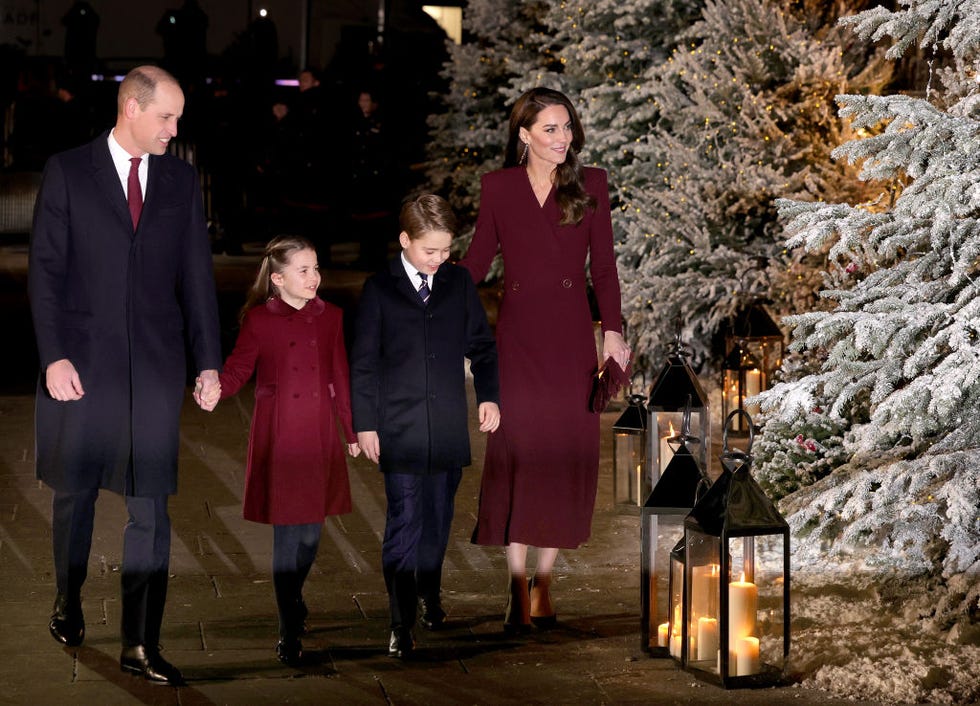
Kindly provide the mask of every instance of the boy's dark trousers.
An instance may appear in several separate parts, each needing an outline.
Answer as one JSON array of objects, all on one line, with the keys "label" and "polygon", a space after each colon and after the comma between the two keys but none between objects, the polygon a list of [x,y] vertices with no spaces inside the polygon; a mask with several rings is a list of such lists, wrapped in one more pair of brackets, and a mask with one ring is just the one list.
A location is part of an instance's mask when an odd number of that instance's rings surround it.
[{"label": "boy's dark trousers", "polygon": [[411,629],[416,621],[418,599],[423,599],[430,605],[439,605],[440,599],[442,566],[446,551],[454,512],[454,499],[462,474],[461,468],[429,474],[384,473],[387,502],[386,526],[382,548],[382,562],[386,586],[389,596],[392,629]]}]

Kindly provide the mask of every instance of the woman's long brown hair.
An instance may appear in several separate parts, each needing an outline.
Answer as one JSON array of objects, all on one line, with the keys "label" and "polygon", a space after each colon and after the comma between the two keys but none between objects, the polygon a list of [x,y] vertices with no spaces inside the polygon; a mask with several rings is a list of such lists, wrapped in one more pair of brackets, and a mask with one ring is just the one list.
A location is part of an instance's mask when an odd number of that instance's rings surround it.
[{"label": "woman's long brown hair", "polygon": [[539,86],[523,94],[517,101],[512,110],[509,123],[509,136],[505,156],[505,167],[520,166],[526,147],[519,137],[520,128],[530,129],[537,119],[538,114],[547,107],[558,105],[564,106],[568,112],[572,130],[572,141],[567,150],[565,161],[556,167],[555,176],[556,199],[561,213],[561,225],[578,224],[584,216],[587,208],[595,208],[596,199],[585,191],[583,170],[577,156],[585,142],[584,129],[571,101],[561,92]]}]

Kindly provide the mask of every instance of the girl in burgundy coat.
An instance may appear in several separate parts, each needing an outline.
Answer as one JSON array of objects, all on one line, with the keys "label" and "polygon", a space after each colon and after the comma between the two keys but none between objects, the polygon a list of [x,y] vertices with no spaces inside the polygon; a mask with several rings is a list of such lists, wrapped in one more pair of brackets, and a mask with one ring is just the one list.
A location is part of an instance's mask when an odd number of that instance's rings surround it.
[{"label": "girl in burgundy coat", "polygon": [[317,552],[324,516],[351,512],[351,497],[343,444],[337,431],[340,425],[351,457],[360,453],[352,427],[349,378],[340,309],[317,298],[320,279],[315,249],[308,240],[287,235],[270,242],[243,310],[241,332],[220,376],[222,399],[235,394],[256,373],[255,403],[250,432],[243,507],[244,519],[274,525],[273,576],[280,623],[277,653],[281,662],[293,665],[302,659],[300,636],[305,630],[306,607],[301,591]]}]

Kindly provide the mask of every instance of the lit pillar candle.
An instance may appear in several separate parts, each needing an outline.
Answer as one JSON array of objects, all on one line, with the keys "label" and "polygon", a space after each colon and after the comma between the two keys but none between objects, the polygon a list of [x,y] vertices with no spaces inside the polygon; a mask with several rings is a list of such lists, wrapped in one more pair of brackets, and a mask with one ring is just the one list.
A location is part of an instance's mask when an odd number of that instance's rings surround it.
[{"label": "lit pillar candle", "polygon": [[[745,397],[748,398],[761,393],[761,371],[757,369],[752,369],[745,372]],[[745,409],[750,415],[759,413],[757,404],[746,404]]]},{"label": "lit pillar candle", "polygon": [[643,496],[644,487],[643,486],[643,471],[642,464],[637,464],[635,468],[635,497],[630,497],[638,506],[642,506],[646,499]]},{"label": "lit pillar candle", "polygon": [[719,580],[718,565],[713,564],[705,566],[696,566],[692,568],[691,605],[691,616],[692,624],[696,626],[697,619],[701,617],[715,617],[717,613],[714,609],[716,605],[717,584]]},{"label": "lit pillar candle", "polygon": [[663,647],[667,646],[668,642],[669,623],[663,623],[658,626],[658,646]]},{"label": "lit pillar candle", "polygon": [[716,659],[718,654],[719,644],[718,622],[715,618],[701,617],[698,618],[697,637],[697,658],[699,661]]},{"label": "lit pillar candle", "polygon": [[741,581],[734,581],[729,584],[729,628],[728,647],[730,659],[730,673],[735,671],[738,659],[737,654],[740,639],[755,636],[758,598],[758,590],[755,584],[744,580],[744,573]]},{"label": "lit pillar candle", "polygon": [[670,639],[670,649],[669,651],[671,656],[679,660],[681,659],[681,644],[682,646],[681,635],[679,633],[673,634]]},{"label": "lit pillar candle", "polygon": [[760,667],[759,638],[749,636],[740,638],[736,644],[736,676],[745,676],[759,673]]}]

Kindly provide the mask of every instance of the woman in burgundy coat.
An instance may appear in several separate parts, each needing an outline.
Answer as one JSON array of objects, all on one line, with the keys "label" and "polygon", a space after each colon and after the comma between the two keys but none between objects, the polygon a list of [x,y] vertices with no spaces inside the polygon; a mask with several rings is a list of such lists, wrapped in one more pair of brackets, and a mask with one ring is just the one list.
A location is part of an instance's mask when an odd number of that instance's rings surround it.
[{"label": "woman in burgundy coat", "polygon": [[[604,331],[603,359],[613,357],[625,369],[631,353],[621,334],[620,290],[614,252],[606,172],[580,166],[577,155],[584,143],[584,131],[569,98],[556,91],[537,87],[519,98],[511,114],[505,168],[483,176],[480,211],[472,243],[462,263],[477,281],[483,280],[499,248],[504,262],[504,291],[496,330],[499,356],[501,426],[488,440],[474,542],[506,546],[510,577],[510,596],[504,626],[507,631],[521,632],[533,622],[543,628],[556,620],[549,592],[553,565],[560,548],[575,548],[589,538],[597,484],[599,453],[599,415],[589,411],[588,399],[597,360],[590,308],[587,296],[585,266],[587,259]],[[527,545],[538,547],[535,573],[529,588],[526,576]]]},{"label": "woman in burgundy coat", "polygon": [[220,376],[222,398],[236,394],[255,372],[255,406],[251,423],[243,507],[244,519],[274,525],[273,576],[280,622],[279,660],[292,665],[302,659],[301,636],[307,611],[302,595],[303,585],[317,552],[324,516],[351,512],[351,499],[347,468],[338,425],[346,438],[348,452],[355,457],[359,452],[352,424],[348,370],[340,309],[316,297],[320,281],[315,249],[307,240],[296,237],[281,237],[269,243],[259,273],[244,307],[241,332]]}]

